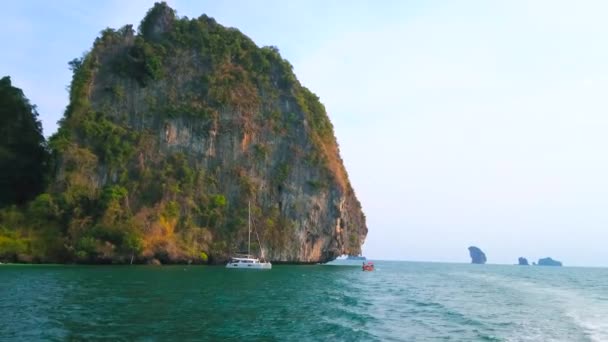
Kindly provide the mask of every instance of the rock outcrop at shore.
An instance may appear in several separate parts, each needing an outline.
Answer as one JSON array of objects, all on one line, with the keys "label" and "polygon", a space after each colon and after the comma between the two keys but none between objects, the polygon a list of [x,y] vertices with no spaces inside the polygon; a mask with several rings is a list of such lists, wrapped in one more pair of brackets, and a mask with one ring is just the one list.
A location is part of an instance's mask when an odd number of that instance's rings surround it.
[{"label": "rock outcrop at shore", "polygon": [[131,24],[118,29],[104,29],[84,57],[69,62],[74,74],[70,88],[70,102],[49,145],[55,158],[52,184],[41,205],[33,206],[46,210],[43,222],[54,230],[49,236],[57,250],[36,247],[37,260],[92,263],[144,263],[158,261],[162,263],[221,263],[235,253],[248,250],[248,203],[251,203],[252,253],[274,262],[297,263],[327,262],[341,255],[359,255],[367,234],[366,219],[343,164],[331,121],[318,97],[298,81],[289,62],[272,46],[260,47],[235,28],[224,27],[206,15],[195,18],[179,17],[165,2],[154,4],[136,31]]},{"label": "rock outcrop at shore", "polygon": [[562,263],[562,262],[555,260],[549,257],[545,258],[540,258],[537,265],[540,266],[563,266]]},{"label": "rock outcrop at shore", "polygon": [[471,259],[471,263],[474,264],[485,264],[487,260],[485,253],[479,248],[474,246],[472,246],[468,248]]},{"label": "rock outcrop at shore", "polygon": [[518,265],[523,265],[528,266],[529,264],[527,259],[523,257],[519,257],[518,260]]}]

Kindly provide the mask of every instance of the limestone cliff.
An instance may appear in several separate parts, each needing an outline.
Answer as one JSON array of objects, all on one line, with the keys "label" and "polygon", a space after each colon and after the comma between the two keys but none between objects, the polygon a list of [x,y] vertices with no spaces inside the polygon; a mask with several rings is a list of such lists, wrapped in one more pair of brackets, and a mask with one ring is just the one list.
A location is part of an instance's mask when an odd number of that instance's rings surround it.
[{"label": "limestone cliff", "polygon": [[205,15],[196,19],[180,18],[163,2],[148,11],[137,32],[129,25],[117,30],[105,29],[85,57],[70,62],[74,72],[69,105],[59,131],[51,140],[58,164],[53,191],[66,198],[69,251],[82,260],[118,262],[158,260],[165,262],[220,262],[233,253],[246,250],[247,232],[247,203],[251,201],[253,224],[261,242],[262,251],[254,235],[253,251],[275,262],[324,262],[343,254],[359,254],[367,233],[365,218],[342,163],[331,123],[319,99],[297,81],[288,62],[282,58],[275,47],[259,47],[236,29],[223,27]]},{"label": "limestone cliff", "polygon": [[540,258],[537,265],[542,266],[562,266],[562,262],[555,260],[549,257],[545,258]]},{"label": "limestone cliff", "polygon": [[474,264],[485,264],[487,260],[486,257],[485,253],[479,248],[474,246],[472,246],[468,248],[471,259],[471,263]]}]

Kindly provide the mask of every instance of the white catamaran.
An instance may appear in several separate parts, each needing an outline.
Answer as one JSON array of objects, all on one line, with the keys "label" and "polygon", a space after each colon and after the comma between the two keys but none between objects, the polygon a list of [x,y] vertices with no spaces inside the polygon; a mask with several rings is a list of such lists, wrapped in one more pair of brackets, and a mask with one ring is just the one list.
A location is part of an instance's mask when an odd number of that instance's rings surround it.
[{"label": "white catamaran", "polygon": [[[232,257],[226,265],[226,268],[251,269],[271,269],[273,265],[269,262],[265,261],[261,261],[257,258],[252,258],[250,250],[251,240],[251,223],[250,204],[249,202],[248,211],[248,230],[249,234],[248,241],[248,249],[246,257]],[[262,251],[261,244],[256,230],[256,235],[258,239],[258,243],[260,244],[260,251]]]}]

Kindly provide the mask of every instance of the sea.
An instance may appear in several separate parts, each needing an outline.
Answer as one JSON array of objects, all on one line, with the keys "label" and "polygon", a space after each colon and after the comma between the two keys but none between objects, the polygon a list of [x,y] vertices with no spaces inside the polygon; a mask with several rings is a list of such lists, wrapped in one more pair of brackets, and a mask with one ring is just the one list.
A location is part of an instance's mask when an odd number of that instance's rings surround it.
[{"label": "sea", "polygon": [[487,265],[375,261],[376,271],[363,273],[360,267],[317,265],[303,266],[274,265],[271,271],[259,271],[226,269],[220,266],[116,266],[0,265],[0,341],[74,340],[141,341],[608,341],[608,269],[594,268]]}]

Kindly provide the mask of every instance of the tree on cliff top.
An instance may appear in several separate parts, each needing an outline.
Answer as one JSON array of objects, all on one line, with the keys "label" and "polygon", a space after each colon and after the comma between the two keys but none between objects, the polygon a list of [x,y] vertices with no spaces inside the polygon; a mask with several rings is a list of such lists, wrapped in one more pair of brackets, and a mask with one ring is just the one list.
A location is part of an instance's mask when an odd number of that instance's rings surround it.
[{"label": "tree on cliff top", "polygon": [[21,205],[33,198],[44,189],[47,177],[46,172],[49,158],[44,137],[36,109],[25,96],[21,89],[12,86],[10,77],[6,76],[0,79],[0,207],[14,204]]}]

